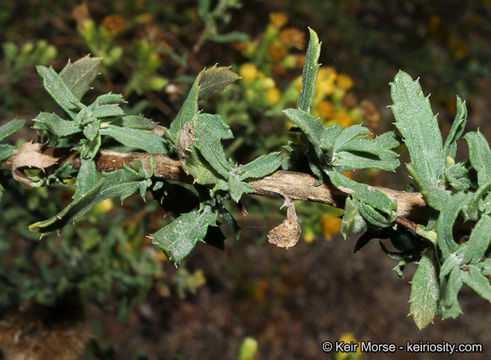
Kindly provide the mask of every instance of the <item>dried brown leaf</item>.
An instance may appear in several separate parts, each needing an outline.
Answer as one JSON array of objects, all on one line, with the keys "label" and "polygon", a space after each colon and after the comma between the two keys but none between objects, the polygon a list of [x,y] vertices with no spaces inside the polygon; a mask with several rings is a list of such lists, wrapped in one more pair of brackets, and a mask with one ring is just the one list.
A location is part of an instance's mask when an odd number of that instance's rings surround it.
[{"label": "dried brown leaf", "polygon": [[38,143],[26,142],[18,151],[12,162],[12,174],[13,178],[27,186],[32,187],[36,184],[25,174],[20,169],[24,167],[33,167],[44,170],[44,169],[57,163],[58,159],[54,157],[52,153],[43,153],[42,150],[43,144]]},{"label": "dried brown leaf", "polygon": [[297,243],[300,238],[301,232],[301,228],[298,222],[298,218],[295,210],[295,206],[293,201],[285,196],[285,201],[282,207],[287,206],[287,219],[277,226],[268,232],[268,242],[277,246],[288,249],[289,247],[293,247]]}]

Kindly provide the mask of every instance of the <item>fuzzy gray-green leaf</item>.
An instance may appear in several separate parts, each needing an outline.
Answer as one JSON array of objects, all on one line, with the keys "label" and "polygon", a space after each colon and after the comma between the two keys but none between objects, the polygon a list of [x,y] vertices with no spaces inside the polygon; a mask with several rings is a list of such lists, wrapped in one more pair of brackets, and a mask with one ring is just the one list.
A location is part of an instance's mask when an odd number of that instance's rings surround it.
[{"label": "fuzzy gray-green leaf", "polygon": [[457,149],[457,140],[461,137],[465,127],[467,119],[467,111],[466,102],[461,99],[457,95],[456,101],[456,105],[457,111],[452,126],[448,135],[445,142],[444,149],[444,155],[446,159],[449,155],[451,158],[455,158],[456,153]]},{"label": "fuzzy gray-green leaf", "polygon": [[334,185],[342,190],[351,194],[356,199],[363,202],[389,216],[395,208],[395,204],[383,193],[378,190],[370,190],[369,186],[352,180],[335,171],[329,171],[328,174],[329,178]]},{"label": "fuzzy gray-green leaf", "polygon": [[128,128],[132,128],[142,130],[152,130],[154,129],[154,125],[151,120],[140,115],[127,115],[122,117],[122,126]]},{"label": "fuzzy gray-green leaf", "polygon": [[203,72],[199,84],[200,87],[199,92],[199,99],[204,99],[213,95],[223,90],[227,86],[236,80],[240,79],[240,76],[233,72],[227,67],[217,67],[216,65],[208,69]]},{"label": "fuzzy gray-green leaf", "polygon": [[142,182],[147,182],[147,176],[141,168],[138,172],[129,170],[125,168],[107,174],[103,174],[102,178],[89,190],[73,201],[66,207],[56,215],[47,220],[37,222],[28,226],[29,230],[35,232],[50,232],[59,229],[71,221],[76,221],[101,201],[108,198],[119,197],[123,199],[135,193],[140,189]]},{"label": "fuzzy gray-green leaf", "polygon": [[73,196],[74,201],[75,200],[90,190],[97,182],[97,173],[95,161],[92,159],[87,159],[81,158],[81,165],[77,175],[76,182],[76,190]]},{"label": "fuzzy gray-green leaf", "polygon": [[334,148],[332,160],[332,164],[342,171],[346,171],[355,169],[374,168],[389,171],[394,171],[399,165],[398,154],[391,150],[400,144],[394,132],[387,132],[373,139],[365,137],[370,134],[369,130],[359,125],[353,125],[344,130],[337,138],[334,144]]},{"label": "fuzzy gray-green leaf", "polygon": [[209,226],[216,226],[217,214],[208,204],[203,210],[194,210],[178,217],[151,236],[153,244],[159,246],[170,260],[175,263],[180,263],[191,251],[195,246],[198,241],[202,241],[206,235]]},{"label": "fuzzy gray-green leaf", "polygon": [[160,154],[167,154],[168,150],[164,139],[159,136],[155,133],[149,133],[141,130],[121,127],[113,125],[109,125],[108,127],[100,130],[101,134],[109,136],[113,138],[122,144],[129,147],[143,150],[149,153]]},{"label": "fuzzy gray-green leaf", "polygon": [[240,177],[241,181],[249,178],[261,178],[265,176],[270,174],[275,171],[280,167],[282,160],[280,152],[274,152],[264,155],[262,155],[250,162],[244,165],[237,169],[237,173]]},{"label": "fuzzy gray-green leaf", "polygon": [[443,151],[442,140],[436,117],[432,111],[428,98],[424,96],[418,81],[414,81],[409,75],[400,70],[391,84],[391,95],[393,103],[391,107],[393,113],[396,120],[395,124],[401,133],[408,149],[415,169],[421,177],[433,187],[437,187],[445,169],[445,160]]},{"label": "fuzzy gray-green leaf", "polygon": [[41,112],[37,117],[33,119],[35,123],[33,128],[39,130],[45,130],[56,135],[56,136],[63,137],[71,135],[82,131],[81,129],[75,121],[68,121],[63,119],[54,113]]},{"label": "fuzzy gray-green leaf", "polygon": [[446,203],[439,215],[436,228],[438,241],[438,246],[442,253],[443,258],[446,259],[449,255],[457,250],[458,244],[454,241],[452,229],[455,222],[466,197],[464,193],[461,192],[448,196]]},{"label": "fuzzy gray-green leaf", "polygon": [[0,162],[10,157],[12,154],[15,147],[11,145],[7,144],[0,144]]},{"label": "fuzzy gray-green leaf", "polygon": [[0,126],[0,141],[11,135],[19,130],[24,126],[25,122],[25,120],[19,119],[14,119]]},{"label": "fuzzy gray-green leaf", "polygon": [[485,254],[490,244],[491,240],[491,217],[487,215],[483,215],[480,219],[475,225],[471,232],[470,236],[467,242],[460,246],[465,246],[464,259],[464,263],[469,264],[476,264],[481,261]]},{"label": "fuzzy gray-green leaf", "polygon": [[470,287],[479,295],[486,300],[491,302],[491,286],[487,277],[482,274],[479,268],[475,265],[469,265],[468,271],[461,271],[463,282]]},{"label": "fuzzy gray-green leaf", "polygon": [[458,301],[458,294],[463,285],[463,282],[460,269],[455,267],[450,273],[448,279],[443,280],[440,284],[440,296],[439,307],[438,311],[442,319],[451,318],[455,318],[459,316],[462,312],[461,308]]},{"label": "fuzzy gray-green leaf", "polygon": [[171,139],[175,142],[177,137],[177,133],[181,130],[184,124],[193,120],[198,114],[198,105],[199,87],[199,83],[201,78],[202,72],[200,72],[196,78],[189,92],[176,117],[170,125],[169,132]]},{"label": "fuzzy gray-green leaf", "polygon": [[364,230],[367,228],[367,223],[360,214],[358,210],[360,203],[355,200],[353,200],[349,197],[346,198],[344,213],[341,224],[340,232],[344,239]]},{"label": "fuzzy gray-green leaf", "polygon": [[469,149],[469,158],[471,163],[473,167],[477,172],[478,178],[478,182],[479,186],[484,185],[491,177],[491,151],[488,143],[483,135],[479,132],[469,132],[465,135],[465,139],[468,145]]},{"label": "fuzzy gray-green leaf", "polygon": [[320,45],[318,37],[315,31],[309,28],[310,38],[305,58],[302,76],[302,88],[298,97],[297,108],[306,112],[310,112],[310,108],[315,94],[316,82],[317,77],[320,65],[317,63],[320,55]]},{"label": "fuzzy gray-green leaf", "polygon": [[300,109],[296,109],[291,108],[283,110],[283,112],[288,118],[291,121],[302,131],[313,146],[318,156],[320,156],[321,152],[322,136],[324,132],[324,128],[320,120],[307,112]]},{"label": "fuzzy gray-green leaf", "polygon": [[193,127],[197,141],[194,144],[206,160],[215,171],[225,178],[227,178],[229,173],[232,169],[232,167],[227,160],[221,142],[221,140],[234,138],[229,126],[225,124],[219,115],[201,114],[200,113],[193,123]]},{"label": "fuzzy gray-green leaf", "polygon": [[90,85],[98,74],[98,67],[103,58],[97,57],[91,57],[88,55],[72,63],[69,61],[62,70],[59,75],[68,88],[79,101],[90,88]]},{"label": "fuzzy gray-green leaf", "polygon": [[45,89],[50,95],[71,118],[75,119],[79,109],[85,107],[75,96],[59,75],[55,72],[53,68],[48,68],[39,64],[36,68],[39,74],[43,79],[43,85]]},{"label": "fuzzy gray-green leaf", "polygon": [[432,249],[429,249],[421,258],[418,263],[418,266],[411,282],[410,309],[410,313],[419,329],[422,329],[432,322],[437,310],[437,302],[439,298],[439,284],[437,272],[437,267],[435,263],[434,253]]},{"label": "fuzzy gray-green leaf", "polygon": [[246,193],[254,193],[254,188],[249,184],[245,182],[241,181],[240,177],[234,173],[230,173],[228,177],[228,184],[230,195],[233,201],[238,202],[243,194]]}]

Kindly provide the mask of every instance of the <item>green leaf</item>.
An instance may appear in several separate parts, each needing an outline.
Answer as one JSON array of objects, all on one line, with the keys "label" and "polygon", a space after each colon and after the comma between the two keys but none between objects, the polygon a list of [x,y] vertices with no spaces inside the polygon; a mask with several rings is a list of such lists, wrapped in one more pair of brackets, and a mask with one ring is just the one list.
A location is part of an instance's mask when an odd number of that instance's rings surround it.
[{"label": "green leaf", "polygon": [[0,126],[0,141],[4,140],[6,138],[19,130],[24,126],[25,122],[25,120],[19,119],[14,119]]},{"label": "green leaf", "polygon": [[170,125],[169,132],[172,141],[175,143],[177,137],[177,133],[181,130],[184,124],[193,120],[198,114],[198,105],[199,85],[202,74],[201,71],[196,78],[189,92],[176,117]]},{"label": "green leaf", "polygon": [[393,103],[391,107],[393,113],[396,120],[395,124],[403,136],[406,145],[409,151],[414,168],[421,178],[433,187],[437,187],[445,169],[445,159],[443,155],[442,137],[438,125],[436,117],[432,111],[428,98],[424,96],[418,81],[413,81],[409,75],[400,70],[391,84],[391,95]]},{"label": "green leaf", "polygon": [[314,98],[316,85],[316,81],[320,65],[317,63],[320,55],[320,45],[318,37],[315,31],[309,28],[310,38],[305,58],[302,76],[302,88],[298,97],[297,108],[306,112],[310,112],[310,108]]},{"label": "green leaf", "polygon": [[419,173],[415,170],[413,162],[406,164],[407,169],[414,180],[418,189],[422,194],[425,200],[429,206],[433,208],[441,211],[445,207],[451,192],[446,190],[441,189],[434,187],[421,177]]},{"label": "green leaf", "polygon": [[172,262],[178,264],[188,255],[195,246],[198,241],[202,241],[206,235],[209,226],[216,226],[217,214],[208,204],[201,210],[194,210],[178,217],[151,236],[152,243],[160,247]]},{"label": "green leaf", "polygon": [[469,265],[468,271],[462,271],[462,276],[463,282],[474,290],[479,295],[486,300],[491,302],[491,286],[487,277],[481,273],[480,269],[475,265]]},{"label": "green leaf", "polygon": [[14,146],[6,144],[0,144],[0,162],[1,162],[6,159],[7,159],[12,155],[13,151],[15,148]]},{"label": "green leaf", "polygon": [[320,120],[312,115],[302,110],[298,109],[289,108],[282,111],[288,118],[291,121],[304,133],[309,141],[314,147],[316,154],[320,158],[322,153],[321,148],[322,140],[322,136],[324,133],[324,128]]},{"label": "green leaf", "polygon": [[99,134],[99,130],[100,122],[96,120],[89,123],[84,127],[83,132],[84,136],[90,141],[94,141]]},{"label": "green leaf", "polygon": [[449,167],[445,171],[445,176],[447,180],[453,188],[459,191],[464,191],[470,188],[471,184],[471,180],[469,176],[469,173],[466,167],[463,163],[458,163],[454,165]]},{"label": "green leaf", "polygon": [[75,200],[90,190],[97,182],[97,173],[95,161],[92,159],[87,159],[81,158],[81,165],[77,175],[76,182],[76,191],[73,196],[74,201]]},{"label": "green leaf", "polygon": [[120,116],[124,115],[124,112],[118,104],[107,104],[105,105],[101,105],[94,107],[92,114],[94,116],[98,118],[113,117]]},{"label": "green leaf", "polygon": [[37,117],[32,120],[35,122],[33,128],[37,130],[45,130],[59,137],[63,137],[71,135],[82,131],[76,122],[72,121],[68,121],[63,119],[54,113],[41,112]]},{"label": "green leaf", "polygon": [[484,256],[488,248],[491,241],[491,217],[487,215],[482,215],[481,219],[477,222],[472,230],[468,241],[461,246],[465,247],[464,258],[463,262],[466,264],[475,264],[479,263]]},{"label": "green leaf", "polygon": [[491,177],[486,182],[479,187],[474,194],[470,193],[466,194],[471,197],[469,202],[465,213],[467,217],[473,220],[477,220],[479,213],[479,208],[485,213],[489,213],[489,210],[486,210],[486,206],[485,203],[491,199],[489,190],[491,189]]},{"label": "green leaf", "polygon": [[134,170],[125,165],[124,169],[118,170],[102,175],[101,179],[88,191],[73,201],[61,211],[50,219],[34,223],[28,226],[28,229],[33,232],[50,232],[55,230],[61,228],[69,222],[78,220],[100,202],[108,198],[120,197],[122,201],[139,190],[142,185],[147,185],[153,172],[147,173],[142,169],[141,163],[137,163]]},{"label": "green leaf", "polygon": [[274,152],[266,155],[262,155],[250,162],[238,168],[236,172],[240,176],[240,180],[244,180],[250,178],[261,178],[270,174],[277,170],[281,165],[282,160],[280,152]]},{"label": "green leaf", "polygon": [[369,130],[359,125],[354,125],[345,129],[335,140],[333,153],[332,164],[341,171],[346,171],[356,169],[371,168],[375,168],[388,171],[394,171],[399,165],[398,154],[390,149],[397,147],[400,144],[394,132],[387,132],[373,139],[365,138],[370,133]]},{"label": "green leaf", "polygon": [[152,130],[154,129],[154,125],[151,120],[140,115],[128,115],[122,117],[122,126],[127,128],[131,128],[143,130]]},{"label": "green leaf", "polygon": [[227,86],[236,80],[240,79],[240,76],[233,72],[227,67],[218,67],[215,65],[208,69],[203,72],[199,84],[199,99],[205,99],[223,90]]},{"label": "green leaf", "polygon": [[355,199],[364,203],[374,208],[387,215],[391,215],[393,210],[395,210],[396,204],[389,199],[386,195],[378,190],[371,190],[369,186],[365,184],[359,183],[348,178],[336,171],[330,171],[327,173],[333,185],[351,194]]},{"label": "green leaf", "polygon": [[457,149],[457,140],[461,137],[465,127],[467,119],[467,113],[466,102],[461,100],[459,96],[457,96],[456,101],[456,106],[457,110],[454,121],[445,142],[444,149],[444,155],[446,159],[449,155],[451,158],[455,158],[456,153]]},{"label": "green leaf", "polygon": [[234,138],[229,126],[225,124],[219,115],[199,114],[195,119],[192,125],[195,132],[195,136],[197,140],[194,145],[199,151],[214,170],[226,179],[229,173],[232,169],[232,167],[227,160],[221,142],[221,140]]},{"label": "green leaf", "polygon": [[421,329],[432,323],[437,310],[437,302],[439,298],[439,284],[437,272],[437,268],[435,261],[434,253],[432,249],[428,249],[418,262],[418,266],[411,282],[410,309],[410,315],[412,315],[417,326]]},{"label": "green leaf", "polygon": [[239,176],[233,173],[230,173],[228,177],[228,185],[231,197],[233,201],[238,202],[243,194],[244,193],[254,193],[255,191],[253,187],[249,184],[242,181],[241,180]]},{"label": "green leaf", "polygon": [[436,227],[437,237],[437,243],[442,253],[443,259],[446,259],[449,255],[457,250],[458,244],[453,239],[453,232],[452,234],[453,225],[464,203],[466,196],[463,192],[453,194],[447,197],[447,199],[439,215]]},{"label": "green leaf", "polygon": [[165,140],[155,133],[150,133],[140,130],[128,128],[125,128],[113,125],[109,125],[108,127],[100,130],[100,134],[112,137],[122,144],[129,147],[143,150],[149,153],[160,154],[168,154],[168,149]]},{"label": "green leaf", "polygon": [[181,160],[182,165],[184,170],[187,174],[192,176],[195,182],[199,184],[205,185],[214,184],[220,184],[220,188],[228,188],[227,183],[224,178],[213,169],[204,158],[197,150],[193,146],[187,158]]},{"label": "green leaf", "polygon": [[491,276],[491,258],[487,258],[487,259],[480,263],[479,265],[481,266],[483,275],[487,276]]},{"label": "green leaf", "polygon": [[59,75],[55,72],[53,68],[48,68],[39,64],[36,68],[43,81],[43,85],[45,89],[50,95],[71,118],[75,119],[79,110],[85,107],[74,95]]},{"label": "green leaf", "polygon": [[469,149],[469,159],[473,167],[477,172],[478,178],[478,182],[479,186],[484,185],[491,177],[491,151],[485,137],[479,132],[468,132],[464,137],[468,145]]},{"label": "green leaf", "polygon": [[439,314],[441,315],[442,319],[451,318],[455,318],[459,316],[462,312],[461,308],[458,301],[458,294],[463,285],[463,282],[460,269],[455,267],[451,272],[448,280],[441,281],[440,290]]},{"label": "green leaf", "polygon": [[102,60],[100,57],[91,57],[88,55],[72,63],[69,61],[62,70],[59,75],[68,88],[79,101],[90,88],[90,85],[98,74],[98,68]]},{"label": "green leaf", "polygon": [[360,203],[353,199],[347,197],[346,199],[344,213],[341,224],[340,232],[344,239],[364,230],[367,228],[367,223],[360,214],[358,210]]},{"label": "green leaf", "polygon": [[126,102],[121,94],[114,94],[110,92],[105,94],[98,96],[91,106],[91,107],[95,108],[95,107],[109,104],[120,103],[126,103]]}]

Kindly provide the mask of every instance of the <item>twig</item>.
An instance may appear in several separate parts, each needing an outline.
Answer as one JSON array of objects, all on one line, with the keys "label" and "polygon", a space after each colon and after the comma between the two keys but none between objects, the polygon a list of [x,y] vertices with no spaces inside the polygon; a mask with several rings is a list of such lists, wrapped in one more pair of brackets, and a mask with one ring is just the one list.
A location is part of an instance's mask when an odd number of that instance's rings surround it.
[{"label": "twig", "polygon": [[[289,171],[277,171],[270,175],[259,179],[248,180],[247,182],[254,187],[256,195],[280,198],[286,197],[295,200],[318,202],[328,204],[340,208],[344,207],[344,203],[348,194],[338,189],[331,184],[323,184],[315,186],[317,179],[310,175],[302,173]],[[193,183],[193,178],[185,174],[181,167],[181,162],[161,154],[152,154],[132,152],[132,153],[107,150],[100,150],[96,160],[96,165],[98,170],[107,172],[121,169],[125,163],[129,165],[140,161],[145,169],[149,170],[149,160],[152,156],[156,163],[154,174],[156,178]],[[417,224],[427,218],[427,212],[428,208],[421,194],[394,190],[382,187],[372,187],[371,190],[378,190],[384,193],[392,200],[397,202],[397,214],[399,218],[397,223],[414,231]],[[59,164],[69,161],[75,169],[80,167],[80,160],[75,153],[62,156],[56,154],[60,158]],[[12,170],[12,161],[19,150],[15,150],[13,155],[0,164],[0,170]],[[53,149],[47,149],[44,151],[52,153]]]}]

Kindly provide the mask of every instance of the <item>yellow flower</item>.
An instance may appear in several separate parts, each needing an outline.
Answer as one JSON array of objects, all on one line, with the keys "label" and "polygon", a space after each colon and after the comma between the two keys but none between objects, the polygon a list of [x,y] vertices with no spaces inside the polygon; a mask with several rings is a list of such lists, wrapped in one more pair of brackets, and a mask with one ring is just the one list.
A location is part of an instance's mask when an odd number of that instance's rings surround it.
[{"label": "yellow flower", "polygon": [[336,123],[344,128],[346,128],[353,124],[353,120],[349,114],[345,109],[343,109],[341,110],[335,114],[334,119],[335,123]]},{"label": "yellow flower", "polygon": [[328,119],[333,117],[334,115],[334,106],[331,101],[327,100],[323,100],[318,103],[316,108],[319,116],[324,119]]},{"label": "yellow flower", "polygon": [[94,211],[97,213],[104,213],[108,212],[113,209],[114,205],[113,200],[111,199],[106,199],[102,201],[95,206]]},{"label": "yellow flower", "polygon": [[156,258],[159,263],[163,263],[163,262],[167,261],[167,257],[163,251],[157,251]]},{"label": "yellow flower", "polygon": [[[363,100],[360,104],[360,108],[362,119],[373,129],[377,129],[380,118],[380,115],[375,106],[371,101],[367,100]],[[455,103],[452,98],[451,104]]]},{"label": "yellow flower", "polygon": [[279,89],[275,87],[273,88],[271,88],[266,91],[266,100],[269,104],[274,105],[278,103],[281,99],[281,93]]},{"label": "yellow flower", "polygon": [[125,24],[124,20],[120,15],[116,14],[115,15],[111,15],[105,16],[103,20],[102,21],[102,26],[106,28],[111,35],[114,36],[121,32],[125,29]]},{"label": "yellow flower", "polygon": [[307,229],[304,233],[304,238],[305,242],[309,243],[313,242],[315,238],[315,234],[314,233],[311,229]]},{"label": "yellow flower", "polygon": [[337,76],[337,80],[336,83],[339,88],[346,91],[353,87],[354,83],[354,82],[351,77],[345,74],[340,74]]},{"label": "yellow flower", "polygon": [[326,240],[329,241],[332,239],[332,235],[334,235],[338,233],[340,229],[341,222],[341,218],[337,217],[339,216],[323,213],[321,217],[321,220],[322,232]]},{"label": "yellow flower", "polygon": [[[342,334],[339,339],[339,342],[343,342],[346,344],[348,344],[352,342],[360,344],[359,343],[356,339],[352,333],[348,332]],[[349,353],[337,353],[337,359],[343,359],[349,356]],[[360,346],[358,346],[356,352],[357,355],[361,355],[362,353],[360,349]]]},{"label": "yellow flower", "polygon": [[271,42],[268,49],[270,54],[274,61],[278,61],[285,57],[288,53],[288,51],[286,47],[282,42],[275,40]]},{"label": "yellow flower", "polygon": [[275,83],[274,79],[269,77],[265,77],[260,80],[261,84],[264,88],[265,89],[270,89],[274,88],[276,84]]},{"label": "yellow flower", "polygon": [[335,69],[331,67],[322,67],[319,71],[316,83],[317,91],[320,95],[327,96],[333,94],[336,89],[334,82],[337,76]]},{"label": "yellow flower", "polygon": [[270,23],[277,28],[281,28],[288,22],[288,18],[286,14],[281,12],[272,12],[274,13],[270,13],[269,18]]},{"label": "yellow flower", "polygon": [[258,74],[258,70],[256,66],[254,64],[250,63],[246,63],[241,66],[239,70],[239,74],[243,77],[244,80],[248,80],[250,81],[254,80],[257,76]]},{"label": "yellow flower", "polygon": [[302,77],[299,77],[294,80],[294,84],[293,85],[295,89],[299,92],[301,91],[302,87]]},{"label": "yellow flower", "polygon": [[295,28],[286,28],[281,31],[279,35],[280,41],[288,47],[295,47],[296,49],[303,50],[305,46],[305,39],[304,32],[301,31]]},{"label": "yellow flower", "polygon": [[328,66],[324,66],[319,69],[318,76],[318,81],[327,81],[334,82],[337,76],[336,70],[332,67]]}]

